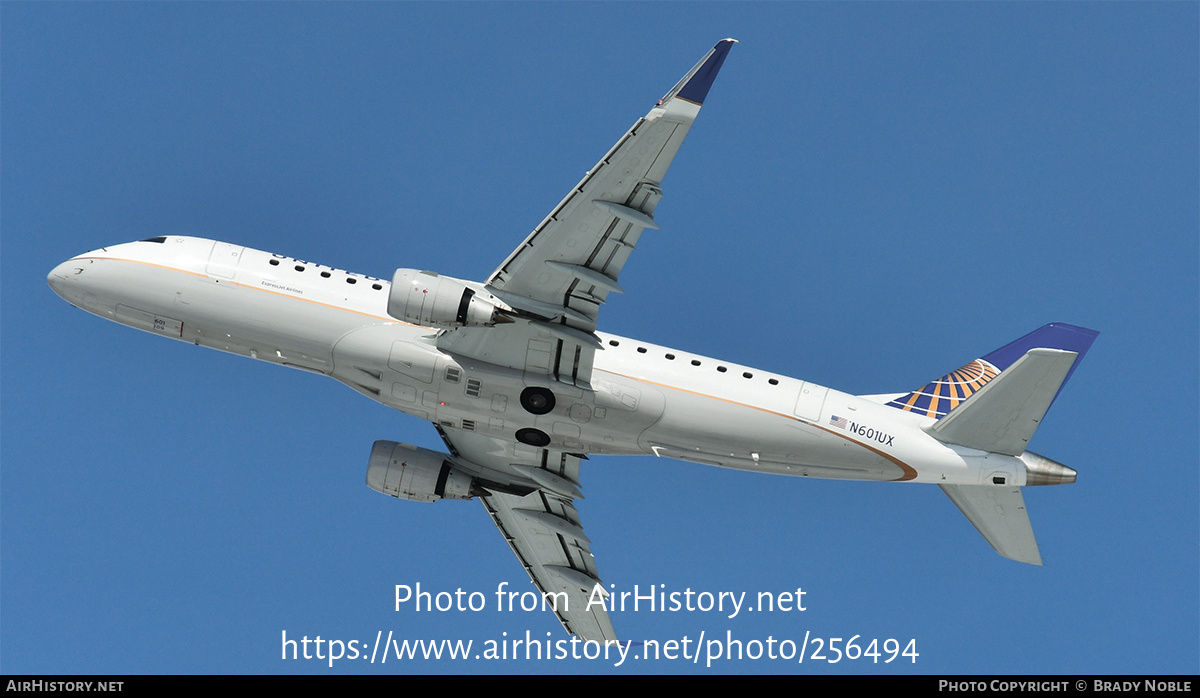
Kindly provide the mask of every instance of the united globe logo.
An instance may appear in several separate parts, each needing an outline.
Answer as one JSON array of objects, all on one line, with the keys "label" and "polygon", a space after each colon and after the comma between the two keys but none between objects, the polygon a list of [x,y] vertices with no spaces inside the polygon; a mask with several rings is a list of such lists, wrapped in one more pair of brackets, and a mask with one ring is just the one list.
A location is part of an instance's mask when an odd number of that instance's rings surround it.
[{"label": "united globe logo", "polygon": [[889,406],[939,419],[944,416],[998,375],[1001,371],[984,359],[976,359],[970,363],[902,397],[885,403]]}]

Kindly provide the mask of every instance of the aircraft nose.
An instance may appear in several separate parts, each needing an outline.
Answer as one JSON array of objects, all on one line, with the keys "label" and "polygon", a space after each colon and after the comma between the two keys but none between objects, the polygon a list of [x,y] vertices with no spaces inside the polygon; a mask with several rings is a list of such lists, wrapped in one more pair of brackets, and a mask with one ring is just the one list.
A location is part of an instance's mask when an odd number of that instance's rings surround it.
[{"label": "aircraft nose", "polygon": [[59,296],[63,296],[63,288],[68,277],[71,261],[60,264],[51,270],[47,277],[47,281],[50,286]]},{"label": "aircraft nose", "polygon": [[74,258],[60,264],[50,271],[46,280],[54,292],[65,299],[69,299],[69,295],[74,284],[73,282],[84,274],[87,262]]}]

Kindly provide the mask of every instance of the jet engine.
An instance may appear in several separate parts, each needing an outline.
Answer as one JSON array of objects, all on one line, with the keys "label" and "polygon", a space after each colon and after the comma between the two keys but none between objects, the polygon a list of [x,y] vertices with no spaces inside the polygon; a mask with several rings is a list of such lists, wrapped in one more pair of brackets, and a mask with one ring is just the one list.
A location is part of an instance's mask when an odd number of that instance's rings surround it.
[{"label": "jet engine", "polygon": [[457,279],[440,275],[434,272],[411,269],[397,269],[393,277],[387,310],[388,314],[397,319],[419,325],[450,329],[465,326],[491,326],[501,322],[511,322],[511,318],[503,313],[506,309],[500,301],[486,292],[479,293]]},{"label": "jet engine", "polygon": [[366,481],[368,486],[377,491],[392,496],[418,501],[432,502],[441,499],[470,499],[475,496],[474,477],[454,467],[449,455],[406,444],[380,440],[374,443],[370,457]]}]

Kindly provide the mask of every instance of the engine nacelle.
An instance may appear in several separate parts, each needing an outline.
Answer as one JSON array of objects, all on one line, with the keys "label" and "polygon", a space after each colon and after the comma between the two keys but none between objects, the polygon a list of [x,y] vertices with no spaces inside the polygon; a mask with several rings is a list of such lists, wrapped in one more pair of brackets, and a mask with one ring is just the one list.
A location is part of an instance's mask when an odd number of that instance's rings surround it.
[{"label": "engine nacelle", "polygon": [[388,495],[418,501],[432,502],[441,499],[472,499],[474,478],[458,469],[453,465],[448,454],[440,453],[410,445],[387,441],[376,441],[372,447],[366,481],[370,488]]},{"label": "engine nacelle", "polygon": [[489,326],[510,320],[501,314],[501,302],[488,294],[480,294],[457,279],[440,275],[434,272],[411,269],[396,269],[389,294],[387,313],[397,319],[419,325],[443,328],[455,328],[465,326]]}]

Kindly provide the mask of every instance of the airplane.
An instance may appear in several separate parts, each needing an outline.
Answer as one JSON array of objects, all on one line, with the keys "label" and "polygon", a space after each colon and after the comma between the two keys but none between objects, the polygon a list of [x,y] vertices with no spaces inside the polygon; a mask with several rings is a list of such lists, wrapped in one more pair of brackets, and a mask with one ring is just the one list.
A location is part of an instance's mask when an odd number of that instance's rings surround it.
[{"label": "airplane", "polygon": [[71,258],[51,270],[47,280],[56,294],[85,311],[153,334],[332,377],[377,402],[432,423],[446,446],[445,452],[383,440],[374,442],[368,459],[366,483],[384,495],[418,501],[479,499],[566,631],[590,642],[618,640],[605,606],[589,601],[606,590],[577,509],[582,463],[591,456],[640,454],[778,475],[852,480],[936,483],[1000,555],[1029,564],[1042,564],[1021,487],[1074,483],[1077,471],[1026,449],[1040,422],[1098,335],[1095,330],[1053,322],[907,393],[856,396],[788,376],[598,331],[599,310],[611,293],[623,293],[618,277],[645,230],[656,230],[662,179],[704,102],[735,40],[721,40],[622,137],[484,282],[413,269],[398,268],[390,281],[215,240],[166,234],[103,248]]}]

